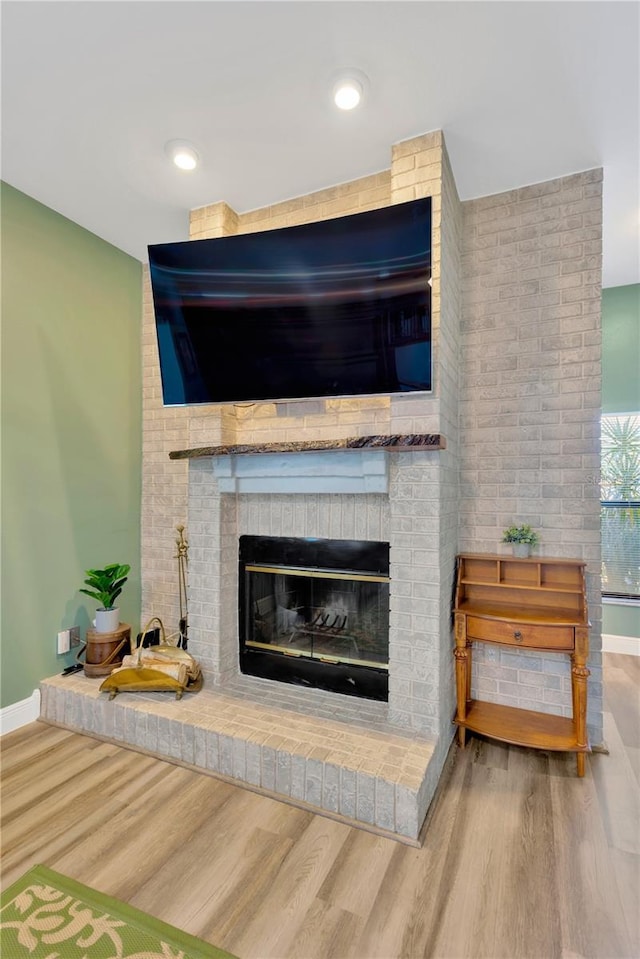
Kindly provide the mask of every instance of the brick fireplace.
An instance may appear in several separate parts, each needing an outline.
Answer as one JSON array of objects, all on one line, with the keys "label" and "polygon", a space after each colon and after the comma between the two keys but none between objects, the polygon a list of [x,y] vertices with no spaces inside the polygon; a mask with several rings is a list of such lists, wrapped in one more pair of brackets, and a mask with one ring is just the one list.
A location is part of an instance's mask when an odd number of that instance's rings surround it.
[{"label": "brick fireplace", "polygon": [[[379,207],[424,196],[432,196],[432,300],[434,391],[429,395],[162,409],[152,305],[148,295],[145,316],[145,443],[143,527],[143,606],[171,623],[175,618],[175,584],[171,551],[176,523],[185,523],[189,544],[190,650],[202,661],[207,687],[243,696],[243,702],[266,702],[265,680],[241,675],[238,660],[238,544],[241,536],[310,537],[378,541],[389,543],[389,701],[357,709],[348,697],[315,689],[302,703],[300,690],[279,687],[275,698],[282,708],[321,718],[329,715],[353,729],[381,730],[422,746],[425,750],[413,815],[414,839],[427,807],[452,738],[453,678],[450,603],[457,544],[458,479],[457,408],[461,210],[441,133],[437,132],[393,147],[392,169],[265,211],[238,215],[223,203],[192,212],[191,238],[213,237],[301,223]],[[340,446],[348,437],[435,435],[446,437],[446,448],[343,450]],[[168,457],[176,453],[213,448],[216,455]],[[311,448],[287,453],[286,447],[296,441]],[[257,451],[233,456],[223,452],[237,447]]]},{"label": "brick fireplace", "polygon": [[[380,436],[361,438],[365,449],[305,449],[315,442],[243,445],[239,455],[231,445],[176,451],[171,456],[188,460],[188,490],[190,649],[203,665],[207,687],[240,696],[243,702],[281,704],[283,730],[297,723],[296,713],[321,724],[327,716],[346,726],[394,733],[397,744],[425,749],[417,790],[414,783],[411,838],[415,838],[431,796],[424,781],[431,766],[428,782],[431,792],[450,742],[453,689],[449,600],[454,572],[454,546],[450,547],[447,566],[442,569],[441,501],[444,478],[442,460],[448,453],[441,435],[397,436],[393,447],[380,447]],[[241,537],[294,537],[389,544],[388,702],[369,703],[366,708],[352,696],[284,684],[241,674],[238,653],[238,553]]]}]

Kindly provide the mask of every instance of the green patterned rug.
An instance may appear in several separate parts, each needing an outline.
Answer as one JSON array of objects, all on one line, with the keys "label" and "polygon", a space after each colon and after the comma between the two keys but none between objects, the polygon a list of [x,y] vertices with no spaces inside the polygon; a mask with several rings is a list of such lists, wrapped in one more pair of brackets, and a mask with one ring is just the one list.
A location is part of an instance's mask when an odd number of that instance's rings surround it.
[{"label": "green patterned rug", "polygon": [[3,959],[120,959],[235,959],[230,954],[111,897],[105,895],[41,865],[34,867],[1,894],[0,901],[0,954]]}]

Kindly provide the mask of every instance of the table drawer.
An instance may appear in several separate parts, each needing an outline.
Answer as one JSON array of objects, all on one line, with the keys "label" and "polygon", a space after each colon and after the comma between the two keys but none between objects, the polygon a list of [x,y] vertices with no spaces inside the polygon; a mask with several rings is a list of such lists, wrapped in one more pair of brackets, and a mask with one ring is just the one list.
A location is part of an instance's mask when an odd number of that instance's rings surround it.
[{"label": "table drawer", "polygon": [[569,626],[530,625],[485,619],[469,616],[467,620],[467,636],[469,640],[475,639],[521,647],[570,650],[574,649],[574,629]]}]

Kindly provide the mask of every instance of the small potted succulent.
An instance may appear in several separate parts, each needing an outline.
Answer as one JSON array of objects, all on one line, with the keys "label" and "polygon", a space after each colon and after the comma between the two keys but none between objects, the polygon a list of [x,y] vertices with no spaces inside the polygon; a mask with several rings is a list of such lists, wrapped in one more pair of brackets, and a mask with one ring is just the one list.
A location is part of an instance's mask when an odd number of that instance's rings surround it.
[{"label": "small potted succulent", "polygon": [[514,557],[525,558],[530,555],[531,548],[536,546],[539,541],[539,536],[530,525],[524,524],[519,526],[513,525],[504,530],[502,542],[512,544],[513,552]]},{"label": "small potted succulent", "polygon": [[89,569],[85,571],[87,577],[84,582],[90,589],[81,588],[80,592],[87,595],[97,601],[99,605],[94,623],[97,632],[110,633],[118,629],[119,623],[119,608],[115,606],[115,602],[121,592],[130,570],[130,565],[113,563],[106,566],[102,569]]}]

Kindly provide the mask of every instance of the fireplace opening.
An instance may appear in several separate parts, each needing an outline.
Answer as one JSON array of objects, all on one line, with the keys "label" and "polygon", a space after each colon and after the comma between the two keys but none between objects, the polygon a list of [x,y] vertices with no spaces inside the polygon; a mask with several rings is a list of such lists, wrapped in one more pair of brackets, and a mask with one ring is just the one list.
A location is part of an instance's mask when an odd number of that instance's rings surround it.
[{"label": "fireplace opening", "polygon": [[389,584],[389,544],[380,542],[307,538],[241,536],[239,552],[240,566],[239,587],[240,669],[245,674],[383,701],[388,701]]}]

